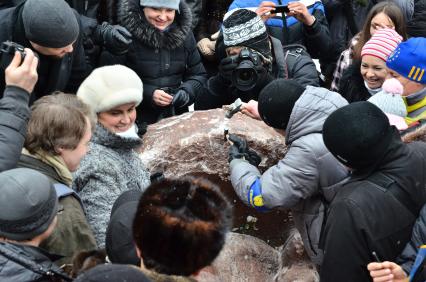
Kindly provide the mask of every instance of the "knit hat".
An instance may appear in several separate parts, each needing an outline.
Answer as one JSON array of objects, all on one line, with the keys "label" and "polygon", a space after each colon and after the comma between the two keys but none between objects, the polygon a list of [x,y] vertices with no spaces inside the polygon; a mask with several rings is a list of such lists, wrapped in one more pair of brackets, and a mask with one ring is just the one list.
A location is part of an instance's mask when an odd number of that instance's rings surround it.
[{"label": "knit hat", "polygon": [[140,6],[147,7],[163,8],[167,8],[171,9],[176,10],[179,12],[179,8],[180,0],[140,0]]},{"label": "knit hat", "polygon": [[118,197],[113,206],[111,211],[111,215],[106,234],[106,250],[109,260],[113,263],[140,265],[140,259],[137,255],[135,246],[133,242],[132,229],[132,225],[139,201],[140,197],[142,196],[142,192],[138,190],[130,190],[123,193]]},{"label": "knit hat", "polygon": [[382,86],[382,91],[372,96],[372,97],[367,100],[372,103],[381,109],[385,113],[396,115],[402,117],[407,117],[407,111],[406,106],[402,97],[403,87],[401,83],[397,79],[393,78],[391,79],[386,79]]},{"label": "knit hat", "polygon": [[387,67],[395,71],[399,74],[411,80],[422,84],[426,84],[426,76],[424,76],[425,71],[426,67],[426,38],[419,37],[417,38],[411,38],[406,41],[399,44],[397,48],[393,53],[387,60]]},{"label": "knit hat", "polygon": [[74,42],[78,37],[80,28],[75,13],[64,0],[27,0],[23,6],[22,17],[26,38],[30,41],[44,47],[53,48],[62,48]]},{"label": "knit hat", "polygon": [[349,167],[355,169],[365,169],[369,168],[382,159],[388,148],[393,137],[393,131],[387,117],[378,107],[367,101],[353,103],[338,109],[331,114],[326,120],[323,126],[323,139],[325,144],[328,149],[340,162]]},{"label": "knit hat", "polygon": [[113,264],[103,264],[90,269],[77,277],[73,282],[147,282],[151,281],[141,270],[136,267],[127,265]]},{"label": "knit hat", "polygon": [[272,127],[285,130],[289,121],[291,113],[296,102],[305,90],[304,87],[294,80],[282,79],[276,79],[263,88],[259,95],[258,102],[258,109],[260,116],[265,123]]},{"label": "knit hat", "polygon": [[238,9],[223,21],[223,38],[225,47],[240,46],[248,47],[261,53],[266,58],[272,57],[270,44],[265,24],[259,16],[253,11],[246,9]]},{"label": "knit hat", "polygon": [[22,241],[31,239],[41,234],[46,231],[56,216],[58,203],[56,191],[46,176],[36,171],[25,168],[19,168],[10,170],[0,173],[0,237],[4,237],[11,240]]},{"label": "knit hat", "polygon": [[361,57],[368,55],[376,57],[386,62],[387,59],[391,53],[395,50],[398,45],[402,40],[402,38],[395,30],[388,28],[383,28],[385,29],[380,29],[375,32],[370,39],[364,45],[361,52]]},{"label": "knit hat", "polygon": [[83,82],[80,86],[76,95],[84,101],[88,105],[97,113],[109,110],[117,106],[129,103],[135,103],[137,107],[141,103],[143,95],[143,85],[141,80],[135,72],[129,68],[121,65],[114,65],[96,68]]}]

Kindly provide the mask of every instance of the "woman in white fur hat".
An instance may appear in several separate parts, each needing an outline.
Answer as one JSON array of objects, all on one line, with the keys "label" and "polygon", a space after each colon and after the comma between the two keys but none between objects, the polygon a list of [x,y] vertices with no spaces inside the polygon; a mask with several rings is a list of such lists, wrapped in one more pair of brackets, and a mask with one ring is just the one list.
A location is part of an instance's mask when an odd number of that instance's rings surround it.
[{"label": "woman in white fur hat", "polygon": [[136,73],[127,67],[120,65],[113,65],[96,69],[87,77],[78,90],[77,95],[96,112],[98,121],[90,143],[89,151],[82,161],[74,176],[73,187],[79,194],[85,206],[88,220],[94,232],[98,246],[103,247],[105,243],[105,234],[112,206],[117,197],[124,191],[134,189],[143,191],[150,184],[149,173],[145,168],[135,150],[143,144],[137,133],[137,128],[135,124],[136,116],[136,108],[142,101],[143,86],[142,82]]}]

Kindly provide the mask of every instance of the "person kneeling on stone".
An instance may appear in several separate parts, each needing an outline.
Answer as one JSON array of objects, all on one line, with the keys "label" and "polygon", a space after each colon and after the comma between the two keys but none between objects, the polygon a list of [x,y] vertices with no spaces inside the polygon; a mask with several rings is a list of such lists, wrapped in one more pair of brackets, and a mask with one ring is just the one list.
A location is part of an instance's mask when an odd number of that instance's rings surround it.
[{"label": "person kneeling on stone", "polygon": [[230,135],[229,139],[234,144],[230,147],[229,154],[231,181],[236,193],[243,202],[259,211],[266,211],[277,207],[291,208],[296,227],[301,234],[306,250],[312,261],[318,265],[321,264],[322,254],[318,247],[320,234],[325,214],[325,207],[332,199],[340,182],[344,181],[348,174],[347,169],[337,161],[325,146],[322,137],[322,126],[327,117],[335,110],[347,104],[346,100],[339,95],[324,88],[308,86],[306,88],[293,80],[277,79],[269,84],[261,91],[258,102],[252,101],[248,104],[243,105],[242,111],[247,113],[256,118],[261,119],[270,126],[284,131],[288,151],[282,160],[270,168],[262,175],[257,167],[260,162],[260,158],[255,156],[254,151],[249,150],[245,140],[235,135]]},{"label": "person kneeling on stone", "polygon": [[1,192],[0,205],[0,281],[71,281],[60,268],[52,262],[59,256],[51,255],[38,246],[54,231],[57,221],[57,215],[60,211],[56,192],[53,185],[46,176],[33,170],[24,168],[19,168],[0,173],[0,188]]},{"label": "person kneeling on stone", "polygon": [[140,159],[136,150],[142,145],[142,141],[137,134],[136,117],[136,107],[142,102],[143,85],[141,80],[135,72],[129,68],[121,65],[115,65],[98,68],[94,70],[81,85],[76,95],[84,101],[97,114],[98,122],[92,137],[87,155],[82,160],[79,169],[74,173],[73,188],[80,196],[86,209],[88,221],[92,228],[99,247],[104,247],[105,234],[111,209],[114,202],[122,192],[133,189],[143,191],[150,183],[150,175]]},{"label": "person kneeling on stone", "polygon": [[235,99],[240,98],[245,102],[252,99],[257,100],[260,92],[268,83],[277,78],[293,79],[304,86],[310,85],[319,86],[319,79],[315,65],[309,55],[301,45],[291,45],[283,47],[278,39],[268,36],[266,27],[262,20],[255,12],[245,9],[240,9],[232,13],[223,23],[223,31],[216,45],[217,55],[221,61],[219,67],[219,73],[208,80],[204,94],[196,96],[195,109],[201,110],[215,108],[232,103]]}]

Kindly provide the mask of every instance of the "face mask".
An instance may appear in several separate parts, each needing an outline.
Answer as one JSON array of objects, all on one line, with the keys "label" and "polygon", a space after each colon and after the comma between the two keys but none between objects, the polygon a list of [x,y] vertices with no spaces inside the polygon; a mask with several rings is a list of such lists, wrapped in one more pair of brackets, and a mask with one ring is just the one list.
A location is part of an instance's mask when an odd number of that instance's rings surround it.
[{"label": "face mask", "polygon": [[141,138],[137,135],[138,130],[136,125],[134,123],[129,129],[123,132],[114,133],[117,135],[124,138],[137,139]]}]

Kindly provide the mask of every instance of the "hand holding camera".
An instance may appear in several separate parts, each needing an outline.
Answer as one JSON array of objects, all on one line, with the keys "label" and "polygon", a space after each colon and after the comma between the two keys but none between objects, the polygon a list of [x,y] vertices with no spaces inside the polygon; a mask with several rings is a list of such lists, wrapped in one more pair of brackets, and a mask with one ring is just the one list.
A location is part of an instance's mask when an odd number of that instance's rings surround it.
[{"label": "hand holding camera", "polygon": [[[5,82],[7,86],[14,86],[19,87],[25,90],[31,94],[37,82],[38,78],[37,70],[38,62],[38,58],[31,49],[25,48],[25,53],[23,53],[18,50],[16,50],[13,58],[10,64],[5,70]],[[2,54],[3,57],[6,54]]]},{"label": "hand holding camera", "polygon": [[231,81],[232,73],[237,66],[238,66],[238,62],[235,60],[235,56],[229,56],[231,57],[226,57],[223,59],[221,61],[219,65],[219,73],[223,79],[230,82]]}]

